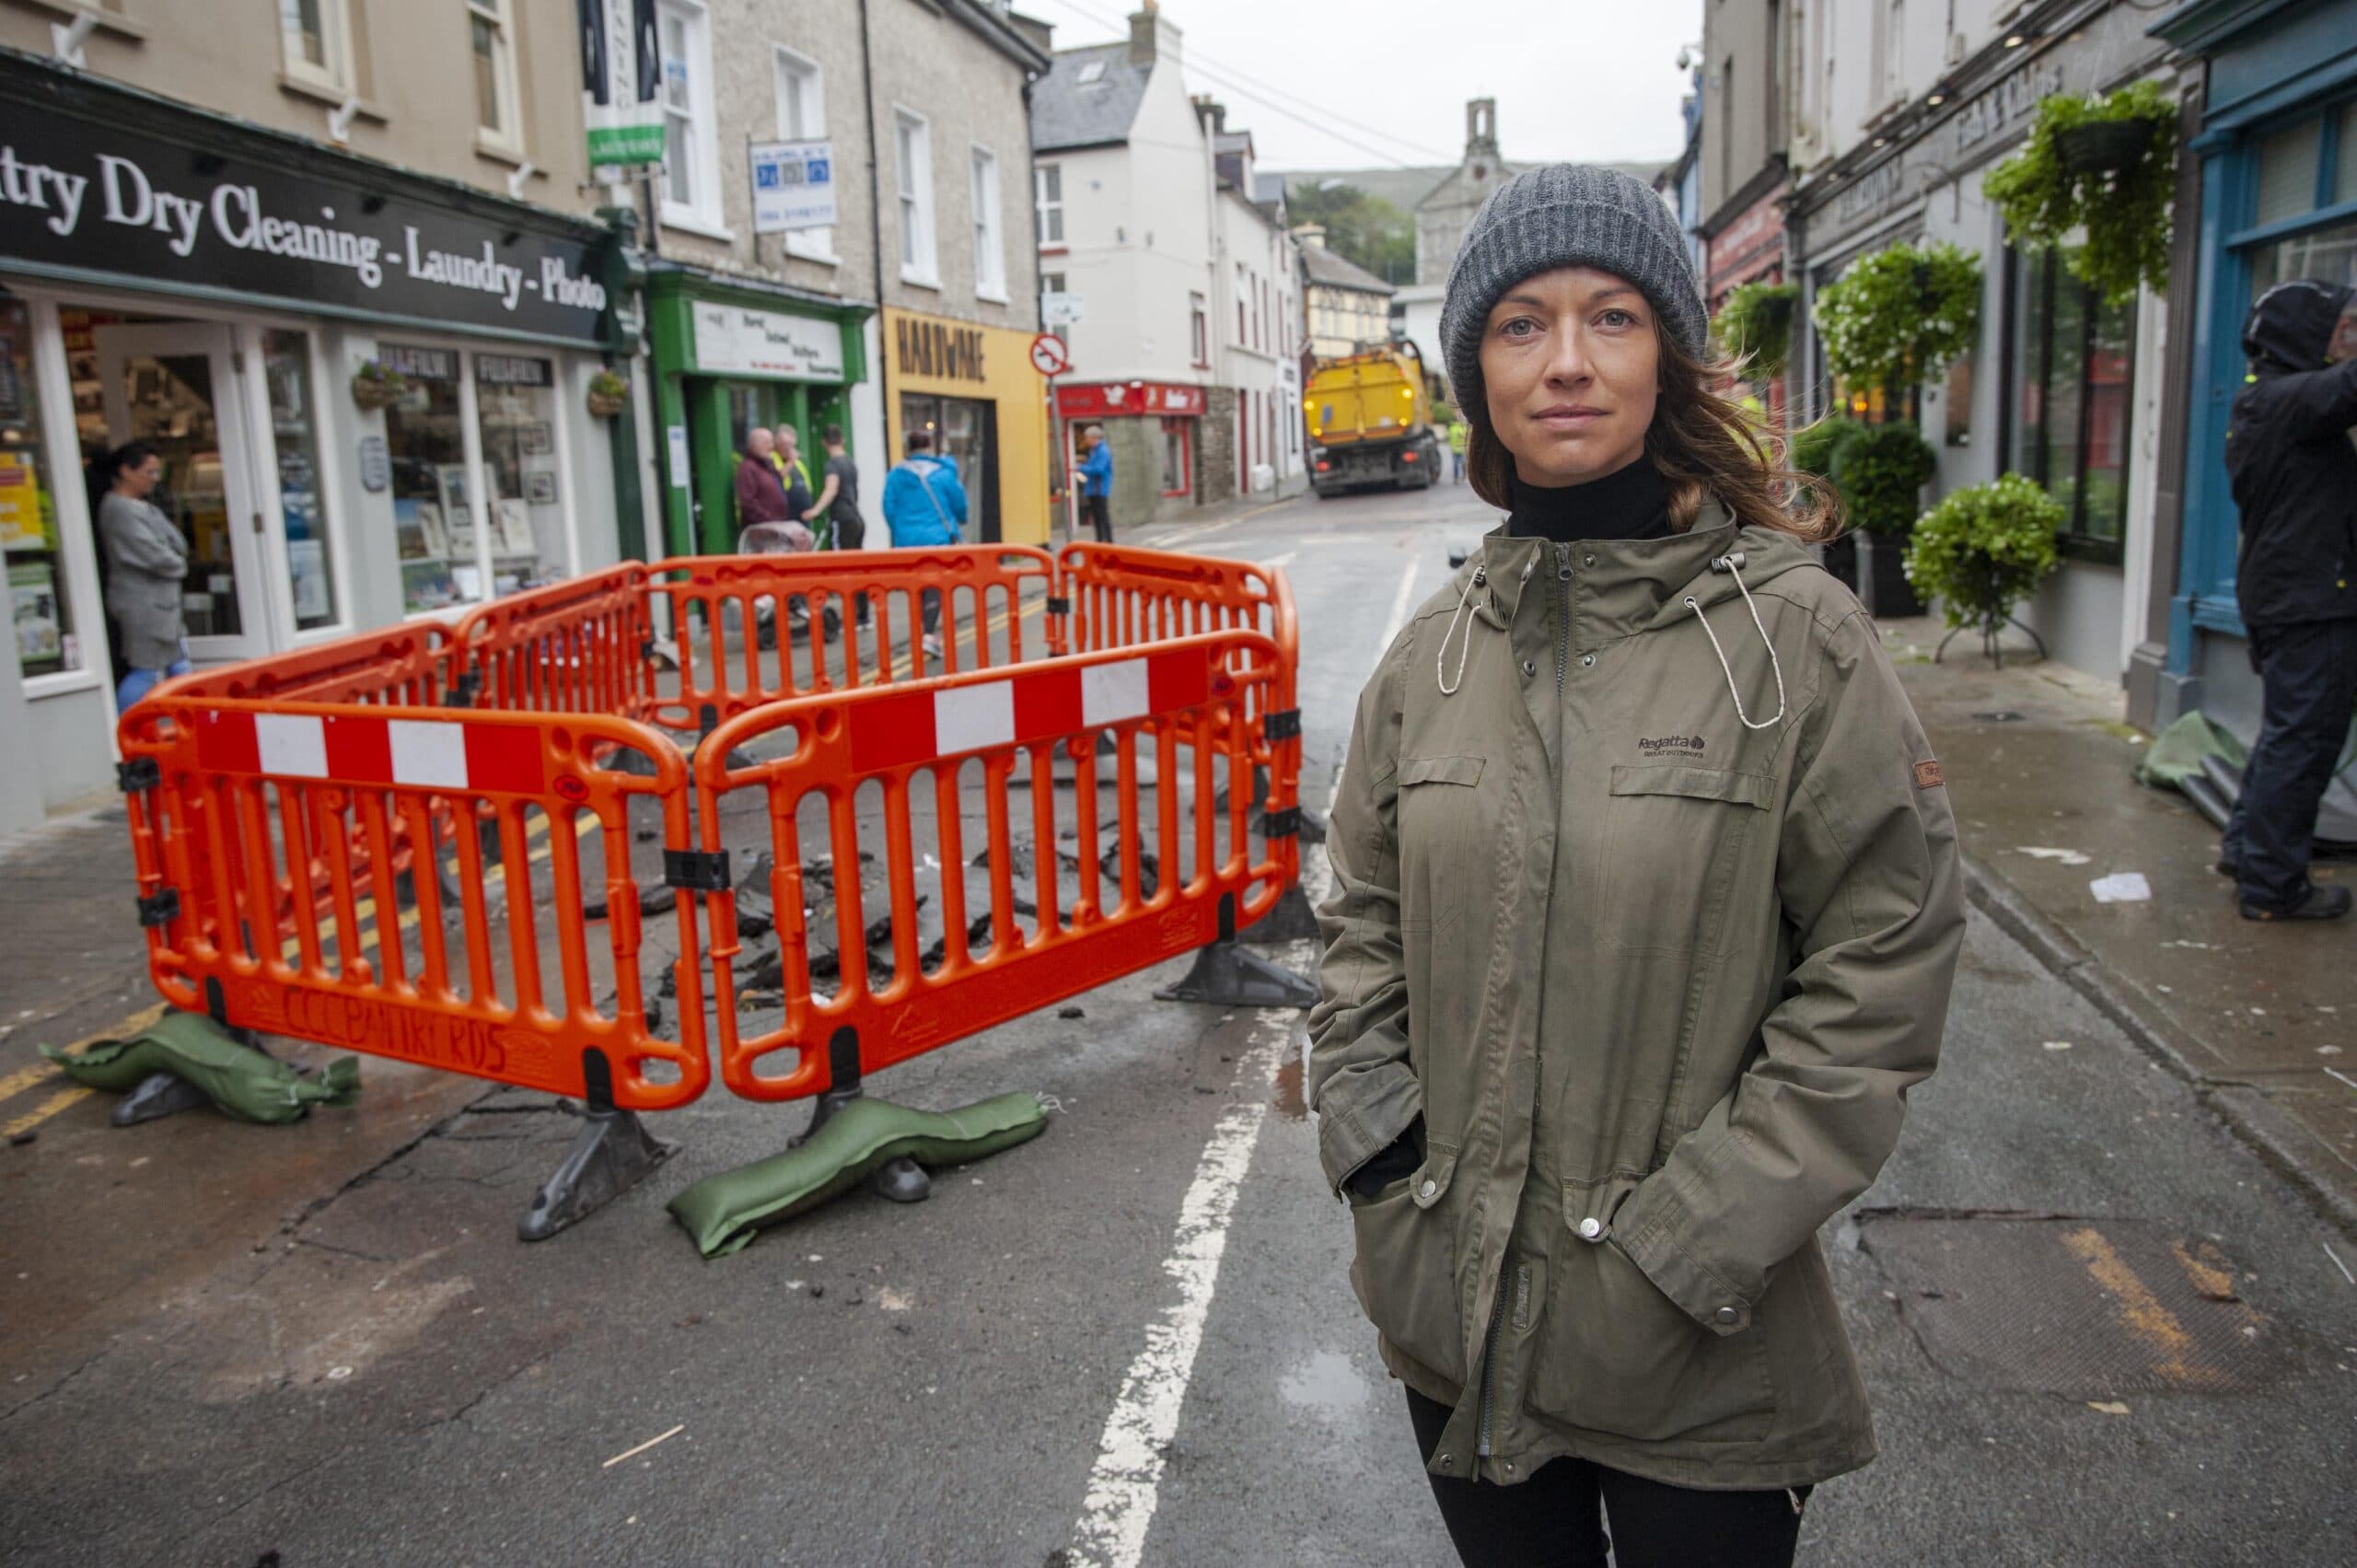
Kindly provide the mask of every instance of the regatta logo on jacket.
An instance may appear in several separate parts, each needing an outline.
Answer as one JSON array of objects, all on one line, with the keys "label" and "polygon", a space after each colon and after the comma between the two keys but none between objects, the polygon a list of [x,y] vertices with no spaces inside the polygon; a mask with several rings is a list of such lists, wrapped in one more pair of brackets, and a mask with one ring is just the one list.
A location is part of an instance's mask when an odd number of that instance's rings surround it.
[{"label": "regatta logo on jacket", "polygon": [[1669,752],[1698,754],[1706,749],[1705,738],[1697,735],[1657,738],[1641,738],[1638,743],[1640,752],[1649,757]]}]

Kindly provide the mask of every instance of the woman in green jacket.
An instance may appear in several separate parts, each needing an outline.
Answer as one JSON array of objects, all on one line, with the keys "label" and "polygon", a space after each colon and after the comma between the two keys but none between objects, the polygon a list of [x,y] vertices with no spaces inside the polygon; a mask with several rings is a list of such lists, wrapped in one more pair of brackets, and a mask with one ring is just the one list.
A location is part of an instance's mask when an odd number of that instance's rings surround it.
[{"label": "woman in green jacket", "polygon": [[1866,616],[1805,546],[1837,528],[1821,484],[1803,500],[1774,444],[1718,392],[1703,308],[1673,218],[1648,187],[1610,170],[1557,165],[1517,175],[1476,216],[1453,268],[1441,328],[1477,493],[1510,516],[1395,641],[1362,695],[1329,841],[1335,876],[1309,1068],[1324,1165],[1356,1226],[1353,1286],[1400,1381],[1443,1518],[1468,1563],[1603,1562],[1607,1520],[1620,1566],[1789,1563],[1808,1488],[1872,1459],[1872,1428],[1816,1232],[1869,1185],[1896,1144],[1906,1090],[1933,1069],[1964,924],[1954,825],[1940,771]]}]

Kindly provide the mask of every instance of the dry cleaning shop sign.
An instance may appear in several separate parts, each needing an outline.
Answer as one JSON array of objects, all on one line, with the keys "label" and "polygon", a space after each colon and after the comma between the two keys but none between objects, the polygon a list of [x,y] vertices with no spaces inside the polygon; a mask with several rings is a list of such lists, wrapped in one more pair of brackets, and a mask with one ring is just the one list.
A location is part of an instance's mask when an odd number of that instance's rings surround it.
[{"label": "dry cleaning shop sign", "polygon": [[108,131],[61,117],[29,125],[26,106],[11,104],[0,116],[0,258],[236,290],[309,307],[462,324],[586,341],[597,340],[607,298],[587,245],[341,182]]}]

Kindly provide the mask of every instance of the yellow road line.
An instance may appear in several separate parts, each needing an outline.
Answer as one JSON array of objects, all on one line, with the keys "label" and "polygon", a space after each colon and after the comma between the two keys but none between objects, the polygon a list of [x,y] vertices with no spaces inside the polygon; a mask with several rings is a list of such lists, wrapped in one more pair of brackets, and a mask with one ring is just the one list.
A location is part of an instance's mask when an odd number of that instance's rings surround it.
[{"label": "yellow road line", "polygon": [[60,1091],[30,1111],[0,1126],[0,1137],[13,1138],[30,1131],[46,1120],[91,1095],[95,1091],[77,1086]]}]

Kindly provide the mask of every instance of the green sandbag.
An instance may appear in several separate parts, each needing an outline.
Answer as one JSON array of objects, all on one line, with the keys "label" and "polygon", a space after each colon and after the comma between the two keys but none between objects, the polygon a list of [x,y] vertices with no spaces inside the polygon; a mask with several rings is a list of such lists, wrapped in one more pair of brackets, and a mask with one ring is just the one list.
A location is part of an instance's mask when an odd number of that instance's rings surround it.
[{"label": "green sandbag", "polygon": [[823,1204],[895,1158],[906,1156],[927,1167],[970,1162],[1026,1142],[1045,1129],[1046,1112],[1037,1096],[1018,1090],[948,1112],[923,1111],[865,1098],[845,1104],[802,1144],[778,1156],[705,1178],[680,1192],[668,1206],[706,1259],[733,1252],[748,1245],[759,1229]]},{"label": "green sandbag", "polygon": [[2133,769],[2133,777],[2147,786],[2178,788],[2186,778],[2201,773],[2205,758],[2215,754],[2237,770],[2247,763],[2247,749],[2235,737],[2215,724],[2199,710],[2185,713],[2158,736],[2142,761]]},{"label": "green sandbag", "polygon": [[358,1060],[352,1056],[338,1058],[316,1079],[302,1077],[288,1064],[244,1044],[200,1013],[168,1012],[155,1025],[129,1040],[101,1040],[75,1056],[43,1045],[42,1053],[77,1085],[114,1093],[129,1092],[156,1071],[171,1073],[200,1088],[225,1114],[254,1123],[279,1124],[299,1120],[312,1104],[350,1105],[359,1090]]}]

